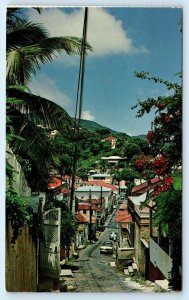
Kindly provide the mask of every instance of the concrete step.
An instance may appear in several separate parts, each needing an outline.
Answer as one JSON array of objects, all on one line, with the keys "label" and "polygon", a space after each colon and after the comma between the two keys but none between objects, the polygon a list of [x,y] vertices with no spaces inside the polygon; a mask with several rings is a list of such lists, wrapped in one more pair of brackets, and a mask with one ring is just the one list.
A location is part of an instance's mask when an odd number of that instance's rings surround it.
[{"label": "concrete step", "polygon": [[132,264],[133,271],[136,272],[138,271],[138,267],[136,263],[134,261]]},{"label": "concrete step", "polygon": [[114,262],[110,262],[110,266],[113,267],[117,266],[116,265],[116,263]]},{"label": "concrete step", "polygon": [[169,283],[167,279],[163,279],[165,280],[156,280],[155,283],[155,290],[157,291],[161,291],[159,292],[164,291],[170,291],[169,287]]},{"label": "concrete step", "polygon": [[129,274],[128,268],[126,268],[124,269],[124,273],[127,277]]},{"label": "concrete step", "polygon": [[71,269],[62,269],[60,273],[60,277],[73,277],[73,274]]},{"label": "concrete step", "polygon": [[128,270],[130,276],[131,275],[134,273],[132,266],[128,266]]}]

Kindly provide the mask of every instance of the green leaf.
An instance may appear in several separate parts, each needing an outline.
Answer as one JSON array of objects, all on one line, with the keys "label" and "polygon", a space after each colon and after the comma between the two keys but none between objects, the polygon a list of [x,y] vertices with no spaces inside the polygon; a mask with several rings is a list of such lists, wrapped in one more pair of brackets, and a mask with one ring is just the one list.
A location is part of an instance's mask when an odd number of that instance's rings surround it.
[{"label": "green leaf", "polygon": [[174,178],[173,185],[174,189],[180,191],[182,190],[182,176],[180,175],[176,175],[172,178]]}]

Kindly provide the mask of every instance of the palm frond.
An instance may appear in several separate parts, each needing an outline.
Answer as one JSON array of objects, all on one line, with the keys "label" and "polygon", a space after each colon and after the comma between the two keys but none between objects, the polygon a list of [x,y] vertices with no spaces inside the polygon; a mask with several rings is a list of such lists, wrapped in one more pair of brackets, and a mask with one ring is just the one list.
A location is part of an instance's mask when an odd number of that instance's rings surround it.
[{"label": "palm frond", "polygon": [[35,165],[39,170],[50,167],[59,165],[60,162],[57,158],[56,152],[49,138],[45,133],[43,129],[38,127],[34,124],[26,117],[15,108],[13,106],[8,112],[11,116],[12,125],[14,126],[15,136],[19,136],[21,138],[15,138],[11,143],[11,147],[14,151],[14,153],[22,157],[26,157],[35,164]]},{"label": "palm frond", "polygon": [[[65,52],[69,55],[74,54],[80,54],[82,46],[82,39],[75,37],[56,37],[48,38],[47,33],[43,27],[39,24],[28,22],[22,21],[24,22],[18,22],[19,26],[15,30],[11,32],[7,35],[7,80],[8,84],[12,84],[17,83],[24,84],[28,82],[31,78],[31,74],[35,74],[36,70],[40,68],[40,65],[53,60],[54,57],[60,55],[60,53]],[[87,43],[85,46],[86,51],[92,51],[92,47]]]},{"label": "palm frond", "polygon": [[33,44],[31,43],[36,43],[48,37],[48,31],[40,24],[33,22],[29,22],[25,20],[19,20],[13,28],[11,26],[10,30],[7,30],[7,51],[13,48],[13,49],[24,46],[29,45]]},{"label": "palm frond", "polygon": [[22,101],[18,103],[12,102],[12,106],[22,113],[32,122],[37,125],[42,125],[51,129],[56,129],[62,132],[70,131],[73,126],[73,120],[64,109],[55,103],[51,101],[36,95],[29,93],[25,92],[20,89],[16,89],[15,87],[11,87],[7,89],[7,97],[17,99]]}]

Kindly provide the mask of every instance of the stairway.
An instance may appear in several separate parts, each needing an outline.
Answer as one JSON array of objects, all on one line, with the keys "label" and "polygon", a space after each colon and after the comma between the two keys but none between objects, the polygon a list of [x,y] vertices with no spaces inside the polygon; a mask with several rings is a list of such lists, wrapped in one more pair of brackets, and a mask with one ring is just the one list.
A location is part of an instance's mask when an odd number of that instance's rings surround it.
[{"label": "stairway", "polygon": [[138,267],[136,262],[134,261],[136,260],[133,260],[132,265],[131,265],[126,268],[124,268],[124,274],[127,276],[132,276],[138,274]]}]

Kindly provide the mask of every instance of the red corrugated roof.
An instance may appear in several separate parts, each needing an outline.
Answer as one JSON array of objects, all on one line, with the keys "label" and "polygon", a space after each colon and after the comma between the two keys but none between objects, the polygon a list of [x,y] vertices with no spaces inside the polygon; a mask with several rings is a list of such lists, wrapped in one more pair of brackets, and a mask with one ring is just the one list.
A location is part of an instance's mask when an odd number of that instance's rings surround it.
[{"label": "red corrugated roof", "polygon": [[84,203],[90,203],[91,202],[93,204],[101,204],[101,201],[98,199],[88,199],[81,201]]},{"label": "red corrugated roof", "polygon": [[67,194],[71,192],[69,189],[63,188],[61,189],[61,193]]},{"label": "red corrugated roof", "polygon": [[[132,192],[133,193],[142,189],[146,188],[148,185],[148,184],[149,183],[145,182],[140,185],[133,187]],[[156,177],[151,180],[151,184],[155,184],[159,182],[159,178],[157,177]]]},{"label": "red corrugated roof", "polygon": [[104,209],[101,207],[97,207],[97,211],[100,212],[102,212]]},{"label": "red corrugated roof", "polygon": [[87,215],[80,212],[79,211],[76,215],[76,218],[79,223],[88,223],[89,221],[89,217]]},{"label": "red corrugated roof", "polygon": [[[78,210],[90,210],[90,205],[86,204],[79,203],[78,206]],[[93,205],[91,206],[91,210],[97,210],[97,207]]]},{"label": "red corrugated roof", "polygon": [[[76,219],[77,219],[79,223],[89,223],[90,221],[90,217],[88,215],[78,212],[76,215]],[[91,223],[95,224],[96,223],[96,219],[93,215],[91,218]]]},{"label": "red corrugated roof", "polygon": [[111,140],[109,141],[116,140],[117,140],[117,138],[112,136],[109,136],[104,138],[106,140]]},{"label": "red corrugated roof", "polygon": [[56,177],[54,177],[50,180],[52,181],[48,184],[48,189],[53,189],[58,187],[62,185],[62,181]]},{"label": "red corrugated roof", "polygon": [[122,204],[119,205],[119,210],[127,210],[127,204],[124,203]]},{"label": "red corrugated roof", "polygon": [[126,210],[123,215],[122,213],[116,215],[116,222],[119,223],[132,223],[133,221],[131,214],[129,214]]},{"label": "red corrugated roof", "polygon": [[[66,179],[72,179],[72,176],[68,175],[64,175],[63,178]],[[79,179],[81,177],[75,176],[76,179]]]},{"label": "red corrugated roof", "polygon": [[84,181],[83,184],[90,185],[95,185],[105,187],[110,188],[114,191],[117,191],[117,188],[113,185],[109,184],[99,180],[93,180],[91,181]]}]

